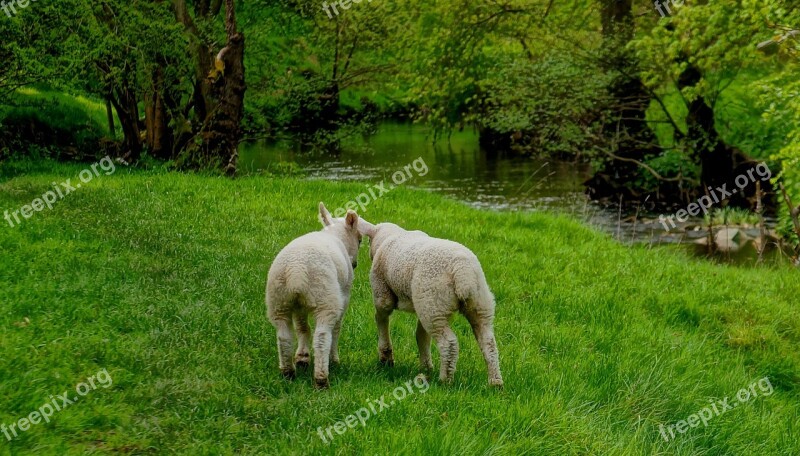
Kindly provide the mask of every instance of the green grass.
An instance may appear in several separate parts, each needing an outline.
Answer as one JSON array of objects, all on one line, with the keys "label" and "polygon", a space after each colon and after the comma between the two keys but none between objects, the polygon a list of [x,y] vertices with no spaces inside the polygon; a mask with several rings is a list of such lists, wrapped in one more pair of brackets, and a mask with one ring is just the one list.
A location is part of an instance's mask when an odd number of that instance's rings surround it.
[{"label": "green grass", "polygon": [[[4,128],[5,145],[8,150],[0,152],[12,157],[37,156],[59,156],[68,145],[79,153],[91,156],[98,154],[98,145],[102,138],[115,137],[109,132],[105,105],[101,101],[45,88],[26,87],[18,90],[12,94],[6,104],[0,103],[0,126]],[[115,125],[120,133],[119,123],[115,114]]]},{"label": "green grass", "polygon": [[[482,212],[426,192],[400,188],[371,204],[364,215],[374,222],[387,221],[465,243],[479,256],[497,299],[496,328],[505,383],[503,392],[488,389],[485,367],[468,326],[461,316],[453,322],[462,348],[454,386],[433,382],[427,392],[413,394],[326,445],[317,436],[317,428],[330,426],[411,379],[418,373],[413,316],[399,313],[392,320],[396,367],[379,368],[368,274],[368,251],[362,246],[350,307],[341,334],[342,365],[332,371],[330,391],[314,391],[309,372],[288,383],[278,373],[274,330],[265,316],[264,291],[267,270],[276,253],[293,238],[319,228],[314,208],[320,199],[335,208],[363,192],[363,184],[245,176],[237,180],[171,173],[118,170],[113,176],[102,176],[17,227],[0,228],[0,349],[0,423],[11,424],[105,367],[112,376],[113,387],[99,389],[8,443],[0,433],[0,454],[130,453],[137,454],[643,454],[797,454],[800,450],[800,355],[799,272],[789,269],[740,269],[697,261],[673,250],[623,246],[571,220],[550,215]],[[0,167],[0,211],[17,209],[50,189],[50,183],[78,179],[79,166],[49,164],[43,168],[20,164]],[[674,423],[768,375],[775,393],[753,400],[665,443],[657,425]]]},{"label": "green grass", "polygon": [[[14,107],[0,104],[0,119],[12,115],[23,115],[36,116],[54,123],[73,127],[81,125],[90,125],[94,128],[107,128],[108,123],[105,105],[101,101],[78,95],[73,95],[56,90],[42,89],[28,87],[17,90],[12,96],[12,102],[20,107]],[[115,113],[115,122],[118,126],[118,120]]]}]

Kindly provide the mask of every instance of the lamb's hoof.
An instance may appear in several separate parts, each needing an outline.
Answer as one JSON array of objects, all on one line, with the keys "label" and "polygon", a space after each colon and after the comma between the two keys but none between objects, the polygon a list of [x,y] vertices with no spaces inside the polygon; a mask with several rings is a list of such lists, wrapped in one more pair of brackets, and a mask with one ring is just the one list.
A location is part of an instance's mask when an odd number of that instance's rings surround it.
[{"label": "lamb's hoof", "polygon": [[315,383],[315,388],[321,390],[328,389],[330,385],[329,384],[329,380],[326,378],[321,379],[317,378],[316,377],[314,381]]},{"label": "lamb's hoof", "polygon": [[379,352],[379,360],[381,365],[383,366],[394,367],[393,351],[390,349],[384,350]]},{"label": "lamb's hoof", "polygon": [[297,360],[295,363],[295,368],[298,370],[306,370],[309,368],[310,364],[308,360],[302,359],[301,360]]},{"label": "lamb's hoof", "polygon": [[295,370],[291,369],[285,369],[281,370],[281,373],[284,378],[288,380],[293,380],[297,377],[296,376]]}]

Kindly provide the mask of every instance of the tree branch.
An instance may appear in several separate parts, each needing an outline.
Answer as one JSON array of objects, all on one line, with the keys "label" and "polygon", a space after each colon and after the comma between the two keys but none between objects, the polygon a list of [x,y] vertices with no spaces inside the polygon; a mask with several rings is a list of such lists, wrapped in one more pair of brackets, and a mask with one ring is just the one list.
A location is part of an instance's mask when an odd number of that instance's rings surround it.
[{"label": "tree branch", "polygon": [[623,157],[613,154],[613,153],[598,146],[594,146],[595,149],[600,151],[604,153],[614,159],[620,161],[633,163],[643,168],[649,172],[657,179],[661,181],[668,182],[680,182],[684,180],[681,172],[677,177],[673,178],[667,178],[662,176],[654,169],[648,165],[638,160],[630,158]]},{"label": "tree branch", "polygon": [[791,219],[794,225],[795,232],[800,240],[800,205],[796,207],[793,204],[790,197],[787,192],[782,182],[780,186],[784,199],[788,207],[790,214]]}]

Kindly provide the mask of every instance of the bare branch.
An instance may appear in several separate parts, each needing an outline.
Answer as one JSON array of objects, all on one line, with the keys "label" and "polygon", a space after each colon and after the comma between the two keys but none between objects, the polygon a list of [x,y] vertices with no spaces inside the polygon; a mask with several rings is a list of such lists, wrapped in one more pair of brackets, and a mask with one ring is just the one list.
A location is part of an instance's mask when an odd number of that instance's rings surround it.
[{"label": "bare branch", "polygon": [[680,182],[684,180],[681,172],[676,178],[667,178],[662,176],[654,169],[645,163],[635,159],[623,157],[616,155],[609,151],[597,146],[594,147],[594,148],[604,153],[610,157],[616,160],[624,162],[628,162],[633,163],[643,168],[649,172],[657,179],[661,181],[668,182]]}]

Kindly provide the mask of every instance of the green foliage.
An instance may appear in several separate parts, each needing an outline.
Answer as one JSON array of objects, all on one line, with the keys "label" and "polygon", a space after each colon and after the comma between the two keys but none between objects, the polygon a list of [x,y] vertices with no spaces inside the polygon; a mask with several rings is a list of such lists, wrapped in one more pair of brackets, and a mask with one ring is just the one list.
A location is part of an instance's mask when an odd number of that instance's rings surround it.
[{"label": "green foliage", "polygon": [[[236,2],[240,28],[246,36],[247,89],[243,127],[249,137],[297,135],[305,149],[335,149],[350,137],[373,132],[376,120],[389,115],[428,123],[434,129],[434,139],[455,129],[474,127],[513,140],[516,150],[546,154],[579,154],[599,164],[610,159],[598,151],[614,133],[595,128],[612,113],[606,88],[620,75],[609,70],[607,37],[603,35],[599,10],[610,3],[594,0],[515,0],[499,3],[489,0],[397,1],[361,1],[329,19],[319,0],[279,1]],[[786,0],[725,0],[682,5],[671,18],[661,19],[648,3],[647,14],[635,14],[635,40],[620,54],[634,57],[646,87],[656,95],[647,117],[666,152],[645,162],[663,176],[697,177],[691,144],[676,139],[686,130],[687,103],[700,97],[713,104],[717,129],[726,142],[759,159],[773,157],[785,165],[782,177],[797,201],[800,197],[795,167],[797,156],[797,39],[782,41],[776,55],[764,55],[754,45],[798,27],[797,13]],[[193,145],[204,140],[197,130],[199,120],[189,113],[195,87],[196,47],[203,44],[215,49],[224,37],[220,17],[194,19],[196,34],[174,19],[175,2],[56,0],[35,3],[1,25],[0,57],[10,62],[0,70],[0,97],[8,97],[17,86],[42,78],[61,91],[88,93],[103,100],[110,92],[131,90],[141,110],[147,97],[158,91],[170,101],[170,127],[177,136]],[[690,63],[703,73],[699,83],[679,89],[677,80]],[[658,188],[654,176],[642,170],[638,190]],[[157,83],[154,71],[163,67],[163,87]],[[71,122],[54,113],[51,125]],[[106,125],[100,112],[98,125]]]},{"label": "green foliage", "polygon": [[[647,112],[647,119],[656,135],[661,146],[665,148],[675,148],[684,149],[683,144],[676,140],[676,135],[687,132],[686,117],[688,110],[686,104],[678,91],[671,87],[668,87],[658,94],[660,100],[664,106],[663,106],[656,100],[652,100]],[[676,128],[671,122],[675,122]]]},{"label": "green foliage", "polygon": [[274,135],[287,131],[308,134],[305,140],[312,142],[319,140],[325,142],[331,131],[314,132],[315,129],[331,130],[352,124],[354,102],[341,95],[352,90],[374,92],[392,68],[387,52],[391,43],[393,9],[397,7],[388,2],[369,2],[355,3],[347,10],[339,9],[339,15],[330,20],[322,8],[322,2],[315,0],[305,0],[287,4],[263,0],[243,5],[242,12],[244,33],[248,36],[248,51],[245,56],[248,69],[248,119],[250,128],[267,127]]},{"label": "green foliage", "polygon": [[[800,105],[798,101],[797,62],[798,38],[790,38],[789,30],[800,29],[800,17],[796,9],[790,8],[790,2],[782,0],[749,0],[741,1],[726,0],[682,6],[672,18],[661,20],[646,33],[642,33],[633,44],[638,58],[643,64],[642,76],[650,88],[659,95],[667,110],[654,102],[648,114],[650,119],[659,122],[656,131],[662,145],[692,152],[689,146],[675,141],[674,121],[681,132],[686,133],[685,119],[688,103],[700,96],[714,107],[716,127],[724,141],[741,149],[750,156],[761,160],[771,158],[781,163],[783,171],[776,181],[786,184],[794,199],[800,199],[800,146],[797,132],[800,128]],[[678,90],[677,84],[682,73],[690,63],[702,73],[700,83]],[[788,228],[788,213],[782,208],[784,228]],[[759,52],[756,44],[775,41]]]},{"label": "green foliage", "polygon": [[730,207],[723,208],[714,208],[711,212],[704,215],[704,221],[705,225],[724,226],[730,225],[735,226],[742,226],[749,225],[754,226],[759,223],[759,217],[748,210]]},{"label": "green foliage", "polygon": [[[698,182],[700,171],[698,166],[688,155],[681,151],[676,149],[667,149],[659,156],[646,160],[646,164],[652,168],[661,176],[675,177],[680,176],[688,182]],[[651,173],[642,171],[640,180],[637,185],[646,191],[656,192],[661,182]]]},{"label": "green foliage", "polygon": [[[785,122],[784,125],[789,125],[791,130],[786,137],[787,145],[771,157],[780,162],[782,169],[778,178],[784,185],[788,194],[795,206],[800,205],[800,83],[794,80],[787,83],[784,88],[774,87],[772,91],[774,103],[764,114],[766,121]],[[781,211],[783,223],[782,230],[784,234],[792,236],[796,242],[800,242],[797,238],[789,216],[789,208],[781,203]],[[784,110],[777,109],[778,103],[785,106]],[[795,71],[800,68],[795,64]]]},{"label": "green foliage", "polygon": [[0,104],[8,103],[16,89],[30,84],[54,82],[69,79],[69,71],[74,70],[74,61],[68,50],[75,43],[73,35],[66,31],[69,25],[79,23],[80,19],[70,12],[73,4],[82,0],[55,0],[46,2],[30,2],[27,8],[17,8],[17,13],[8,18],[5,12],[0,11],[0,63]]},{"label": "green foliage", "polygon": [[516,147],[542,154],[576,154],[587,149],[597,132],[592,132],[593,123],[599,116],[599,106],[602,102],[607,79],[603,76],[587,80],[585,68],[578,67],[574,62],[555,55],[549,55],[536,62],[526,59],[512,58],[498,63],[488,71],[488,76],[479,83],[480,101],[467,120],[499,133],[509,135],[515,132],[525,132],[525,137],[515,143]]},{"label": "green foliage", "polygon": [[[438,132],[450,130],[474,119],[474,115],[468,115],[479,109],[476,103],[482,99],[481,83],[489,80],[500,65],[524,57],[522,46],[514,42],[524,41],[523,34],[515,36],[518,29],[513,24],[521,24],[531,20],[532,10],[529,3],[514,1],[501,5],[492,2],[461,0],[456,0],[451,3],[443,2],[431,4],[419,1],[409,1],[406,6],[410,11],[419,11],[409,19],[409,24],[397,38],[400,47],[399,52],[404,68],[401,81],[409,87],[407,100],[420,108],[415,113],[415,118],[427,122]],[[519,123],[512,112],[508,112],[508,119],[495,119],[506,124]],[[421,41],[418,37],[428,37]]]},{"label": "green foliage", "polygon": [[767,160],[784,146],[791,129],[791,125],[779,121],[769,120],[762,115],[765,111],[773,109],[774,101],[760,95],[761,90],[767,90],[765,85],[772,85],[766,82],[776,77],[784,80],[792,76],[781,66],[772,66],[767,64],[763,67],[750,71],[741,71],[739,76],[720,96],[717,106],[717,126],[722,137],[728,144],[734,144],[751,157],[758,160]]},{"label": "green foliage", "polygon": [[[778,0],[769,0],[762,2],[748,2],[747,5],[767,18],[771,24],[779,24],[776,31],[770,35],[764,34],[760,37],[765,40],[771,38],[776,43],[770,47],[770,62],[777,67],[775,72],[752,83],[751,88],[758,96],[758,105],[764,110],[761,122],[783,132],[783,140],[780,144],[780,148],[770,149],[771,158],[781,163],[781,171],[775,180],[783,184],[796,207],[800,202],[800,83],[797,78],[797,73],[800,68],[800,60],[797,55],[800,51],[800,35],[789,39],[788,30],[800,30],[800,13],[797,9],[785,8],[785,3]],[[783,198],[779,197],[781,208],[782,231],[787,235],[793,237],[796,242],[800,242],[796,237],[790,220],[788,207],[783,204]]]}]

